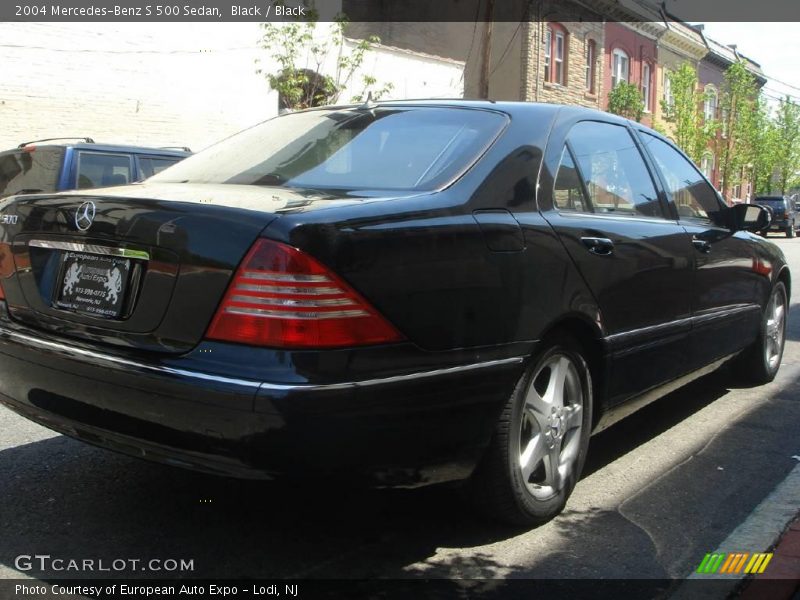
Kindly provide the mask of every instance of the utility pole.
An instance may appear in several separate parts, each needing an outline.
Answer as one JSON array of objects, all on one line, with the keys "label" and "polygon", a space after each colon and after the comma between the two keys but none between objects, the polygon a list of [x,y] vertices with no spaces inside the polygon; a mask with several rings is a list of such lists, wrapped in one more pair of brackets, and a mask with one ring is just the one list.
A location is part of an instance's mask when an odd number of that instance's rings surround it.
[{"label": "utility pole", "polygon": [[478,97],[482,99],[489,99],[489,82],[493,23],[493,19],[495,0],[486,0],[486,9],[484,13],[485,24],[482,44],[482,48]]}]

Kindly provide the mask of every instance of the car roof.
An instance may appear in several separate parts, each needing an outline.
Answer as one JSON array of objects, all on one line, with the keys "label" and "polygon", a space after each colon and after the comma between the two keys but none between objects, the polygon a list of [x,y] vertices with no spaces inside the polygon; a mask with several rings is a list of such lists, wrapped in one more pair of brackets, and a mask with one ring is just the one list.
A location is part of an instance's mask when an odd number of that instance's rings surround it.
[{"label": "car roof", "polygon": [[17,151],[32,147],[40,148],[55,147],[72,148],[105,152],[116,152],[138,154],[181,157],[187,157],[193,153],[187,149],[185,150],[171,147],[167,148],[163,147],[153,147],[129,145],[98,143],[76,142],[58,142],[48,141],[45,143],[39,144],[34,141],[28,143],[21,147],[16,147],[8,151]]}]

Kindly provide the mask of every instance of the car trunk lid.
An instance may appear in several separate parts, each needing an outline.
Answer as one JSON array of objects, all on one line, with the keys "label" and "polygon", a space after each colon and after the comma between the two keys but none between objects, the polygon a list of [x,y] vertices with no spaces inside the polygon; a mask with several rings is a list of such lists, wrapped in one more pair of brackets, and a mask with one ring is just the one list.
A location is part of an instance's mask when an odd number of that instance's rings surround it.
[{"label": "car trunk lid", "polygon": [[283,189],[262,189],[251,186],[162,184],[155,186],[128,186],[78,193],[14,197],[1,205],[2,241],[12,260],[12,271],[3,285],[11,317],[28,325],[60,335],[136,349],[175,352],[187,351],[201,340],[235,270],[257,237],[279,212],[314,201],[312,195]]}]

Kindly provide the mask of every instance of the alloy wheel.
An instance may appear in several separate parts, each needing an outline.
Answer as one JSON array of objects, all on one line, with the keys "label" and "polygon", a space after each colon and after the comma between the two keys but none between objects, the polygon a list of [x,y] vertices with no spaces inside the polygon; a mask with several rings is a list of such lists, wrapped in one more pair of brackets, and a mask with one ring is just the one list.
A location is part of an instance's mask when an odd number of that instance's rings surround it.
[{"label": "alloy wheel", "polygon": [[772,295],[768,306],[766,312],[765,341],[764,345],[765,359],[770,369],[776,369],[782,355],[785,331],[786,301],[786,296],[777,289]]},{"label": "alloy wheel", "polygon": [[541,364],[532,377],[525,398],[519,433],[519,468],[524,482],[530,494],[541,501],[555,496],[562,490],[575,470],[580,451],[581,433],[583,422],[584,393],[579,370],[574,360],[565,354],[559,353],[551,356]]}]

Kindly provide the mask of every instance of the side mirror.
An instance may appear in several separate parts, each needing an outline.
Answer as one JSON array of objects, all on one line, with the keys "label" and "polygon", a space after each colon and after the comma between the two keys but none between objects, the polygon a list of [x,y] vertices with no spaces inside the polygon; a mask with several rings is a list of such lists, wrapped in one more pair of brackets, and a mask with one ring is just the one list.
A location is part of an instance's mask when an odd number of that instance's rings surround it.
[{"label": "side mirror", "polygon": [[731,208],[732,218],[732,230],[737,231],[744,230],[754,232],[759,232],[767,228],[770,224],[772,220],[772,213],[766,208],[760,205],[752,204],[737,204]]}]

